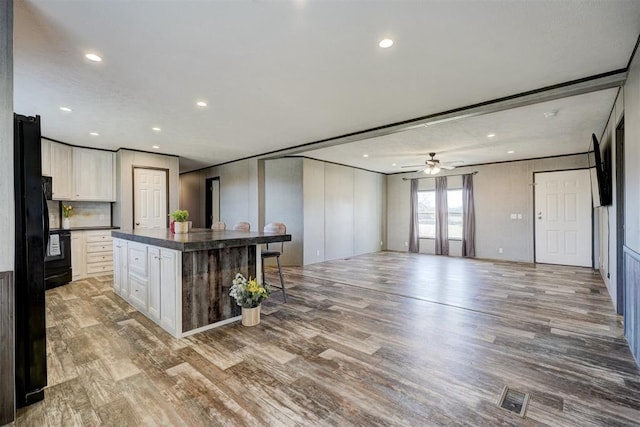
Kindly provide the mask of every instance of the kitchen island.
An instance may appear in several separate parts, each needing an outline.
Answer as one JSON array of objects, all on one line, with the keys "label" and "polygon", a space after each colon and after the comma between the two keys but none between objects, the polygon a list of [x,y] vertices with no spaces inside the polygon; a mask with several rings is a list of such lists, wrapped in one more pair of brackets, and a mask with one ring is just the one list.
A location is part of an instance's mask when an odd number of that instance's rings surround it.
[{"label": "kitchen island", "polygon": [[268,233],[225,230],[194,229],[186,234],[173,234],[167,229],[113,230],[114,291],[175,337],[180,338],[237,320],[242,311],[229,294],[233,279],[238,272],[247,277],[256,277],[261,263],[258,245],[291,240],[291,235]]}]

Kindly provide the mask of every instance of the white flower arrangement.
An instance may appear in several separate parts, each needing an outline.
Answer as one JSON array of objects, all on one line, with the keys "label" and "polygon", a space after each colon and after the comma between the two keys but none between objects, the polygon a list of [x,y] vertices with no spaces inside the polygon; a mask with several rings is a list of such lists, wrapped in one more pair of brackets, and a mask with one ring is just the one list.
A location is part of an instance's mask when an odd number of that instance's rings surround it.
[{"label": "white flower arrangement", "polygon": [[258,283],[256,279],[249,278],[248,281],[241,273],[237,273],[230,290],[229,295],[235,299],[237,304],[238,305],[244,308],[253,308],[257,307],[268,297],[269,293],[268,289],[263,285]]}]

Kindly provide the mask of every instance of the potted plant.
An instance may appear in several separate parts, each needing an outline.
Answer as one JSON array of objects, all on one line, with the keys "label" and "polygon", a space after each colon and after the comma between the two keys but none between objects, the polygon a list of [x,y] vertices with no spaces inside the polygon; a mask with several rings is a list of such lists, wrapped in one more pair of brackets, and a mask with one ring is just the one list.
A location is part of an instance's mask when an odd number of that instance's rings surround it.
[{"label": "potted plant", "polygon": [[176,210],[170,214],[170,215],[174,222],[174,232],[177,234],[181,234],[188,233],[188,225],[187,220],[189,216],[189,212],[186,210]]},{"label": "potted plant", "polygon": [[63,203],[62,208],[62,228],[65,229],[69,229],[70,227],[70,219],[73,215],[73,206],[69,205],[64,205]]},{"label": "potted plant", "polygon": [[269,293],[268,289],[263,285],[258,283],[256,279],[246,279],[241,273],[237,273],[229,293],[236,301],[237,305],[242,306],[242,325],[247,326],[254,326],[260,323],[260,311],[261,303],[268,297]]}]

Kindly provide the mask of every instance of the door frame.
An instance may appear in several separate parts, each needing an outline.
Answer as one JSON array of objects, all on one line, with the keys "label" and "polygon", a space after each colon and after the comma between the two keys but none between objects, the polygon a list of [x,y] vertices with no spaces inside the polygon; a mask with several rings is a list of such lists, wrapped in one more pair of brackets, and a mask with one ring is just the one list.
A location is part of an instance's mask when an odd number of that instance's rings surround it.
[{"label": "door frame", "polygon": [[[213,199],[212,197],[211,186],[214,181],[218,181],[218,187],[221,191],[221,186],[220,177],[218,176],[216,177],[205,178],[205,228],[209,229],[212,225],[212,205]],[[221,192],[220,190],[218,193],[218,206],[220,206]]]},{"label": "door frame", "polygon": [[[166,185],[165,184],[166,192],[166,212],[170,215],[169,208],[169,168],[164,168],[132,165],[131,173],[132,185],[132,221],[131,225],[133,230],[135,230],[135,217],[136,211],[135,196],[136,192],[135,175],[135,169],[158,170],[165,171]],[[166,222],[166,227],[169,228],[169,217],[167,214]]]},{"label": "door frame", "polygon": [[617,126],[615,132],[615,147],[616,159],[615,163],[616,173],[616,262],[616,312],[621,315],[624,315],[625,293],[624,251],[625,231],[625,184],[624,177],[625,171],[624,164],[624,115]]},{"label": "door frame", "polygon": [[[540,173],[561,172],[567,171],[584,170],[589,170],[589,167],[583,167],[579,168],[570,168],[550,170],[538,171],[534,171],[532,174],[532,178],[531,191],[533,203],[532,202],[533,226],[532,230],[533,232],[533,264],[537,263],[536,256],[536,205],[535,189],[536,183],[535,176]],[[591,260],[592,268],[594,268],[594,249],[593,245],[594,239],[594,229],[593,231],[594,223],[594,210],[592,207],[591,212]],[[592,196],[590,190],[590,196]]]}]

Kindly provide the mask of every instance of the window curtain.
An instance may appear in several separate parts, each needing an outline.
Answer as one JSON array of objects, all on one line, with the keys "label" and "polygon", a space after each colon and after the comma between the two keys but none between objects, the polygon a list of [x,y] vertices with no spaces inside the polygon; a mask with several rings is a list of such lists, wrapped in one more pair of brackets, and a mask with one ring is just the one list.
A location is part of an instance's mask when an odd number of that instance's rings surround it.
[{"label": "window curtain", "polygon": [[411,179],[411,189],[410,200],[411,210],[410,227],[409,248],[409,252],[415,253],[419,253],[419,228],[418,205],[418,179]]},{"label": "window curtain", "polygon": [[441,255],[449,255],[448,224],[447,184],[447,176],[436,177],[435,181],[436,187],[436,230],[435,253]]},{"label": "window curtain", "polygon": [[467,174],[462,176],[463,220],[462,254],[463,257],[475,257],[475,211],[473,193],[473,174]]}]

